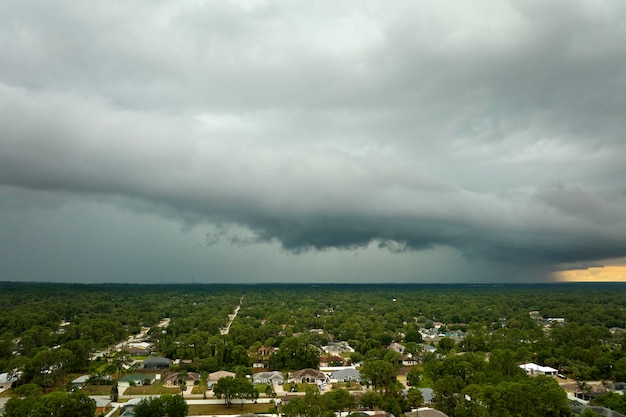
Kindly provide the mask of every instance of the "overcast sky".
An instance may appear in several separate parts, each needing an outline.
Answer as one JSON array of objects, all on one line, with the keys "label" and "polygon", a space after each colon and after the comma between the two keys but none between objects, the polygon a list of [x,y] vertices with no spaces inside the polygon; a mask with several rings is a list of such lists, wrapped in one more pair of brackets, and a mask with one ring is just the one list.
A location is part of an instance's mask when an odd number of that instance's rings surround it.
[{"label": "overcast sky", "polygon": [[53,1],[8,0],[0,4],[0,280],[88,282],[532,282],[552,280],[554,271],[625,264],[626,250],[626,1],[614,0],[341,1]]}]

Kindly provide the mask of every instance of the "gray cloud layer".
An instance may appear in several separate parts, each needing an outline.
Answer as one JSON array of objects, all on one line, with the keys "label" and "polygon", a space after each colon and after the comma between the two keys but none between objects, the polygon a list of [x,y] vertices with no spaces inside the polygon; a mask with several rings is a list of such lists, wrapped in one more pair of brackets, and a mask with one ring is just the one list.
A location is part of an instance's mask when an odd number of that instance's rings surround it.
[{"label": "gray cloud layer", "polygon": [[553,265],[626,256],[626,172],[622,158],[626,153],[626,56],[625,5],[618,1],[504,1],[415,3],[319,2],[180,2],[108,2],[97,5],[68,1],[52,4],[23,1],[0,4],[0,185],[104,199],[137,212],[155,213],[188,224],[217,224],[220,230],[245,228],[253,234],[244,238],[234,232],[217,233],[234,241],[272,241],[293,252],[331,248],[352,249],[375,243],[393,251],[451,246],[471,258],[523,265]]}]

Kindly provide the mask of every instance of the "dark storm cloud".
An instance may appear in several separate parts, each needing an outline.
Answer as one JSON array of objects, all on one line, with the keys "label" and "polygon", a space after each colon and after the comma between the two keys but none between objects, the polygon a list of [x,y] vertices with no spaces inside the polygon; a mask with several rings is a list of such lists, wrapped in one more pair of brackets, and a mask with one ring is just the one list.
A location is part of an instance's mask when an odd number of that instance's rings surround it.
[{"label": "dark storm cloud", "polygon": [[[470,257],[520,265],[548,265],[594,261],[626,255],[626,170],[623,165],[626,104],[625,6],[618,1],[442,2],[427,5],[404,2],[383,6],[360,2],[289,2],[105,3],[90,7],[68,1],[52,4],[9,1],[0,6],[0,149],[0,183],[7,186],[108,200],[135,212],[156,213],[188,225],[210,223],[218,226],[205,237],[208,246],[228,237],[233,243],[278,242],[291,253],[337,248],[351,250],[374,243],[393,252],[453,247]],[[240,227],[252,233],[227,232]]]}]

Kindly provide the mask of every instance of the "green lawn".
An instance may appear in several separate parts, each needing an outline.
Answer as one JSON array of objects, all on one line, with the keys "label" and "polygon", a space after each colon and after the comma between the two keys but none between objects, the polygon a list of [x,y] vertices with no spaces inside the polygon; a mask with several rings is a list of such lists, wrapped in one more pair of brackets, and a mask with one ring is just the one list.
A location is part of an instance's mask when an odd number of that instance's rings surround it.
[{"label": "green lawn", "polygon": [[292,392],[292,387],[296,387],[295,392],[306,392],[308,388],[313,388],[314,390],[318,390],[318,388],[316,384],[303,384],[286,383],[283,387],[285,392]]},{"label": "green lawn", "polygon": [[265,395],[266,390],[269,385],[264,383],[258,383],[260,384],[255,384],[255,388],[259,393],[261,395]]},{"label": "green lawn", "polygon": [[158,384],[151,385],[143,385],[132,387],[127,388],[122,395],[151,395],[174,394],[180,394],[181,392],[178,387],[164,387]]},{"label": "green lawn", "polygon": [[434,381],[424,375],[421,376],[423,377],[421,377],[418,385],[416,386],[419,388],[434,388]]},{"label": "green lawn", "polygon": [[112,385],[87,385],[82,388],[81,391],[87,395],[108,395],[111,393]]},{"label": "green lawn", "polygon": [[192,389],[192,394],[204,394],[206,391],[206,385],[195,385]]},{"label": "green lawn", "polygon": [[350,391],[358,391],[363,389],[363,386],[357,382],[352,382],[346,383],[340,382],[342,383],[333,383],[332,385],[333,389],[344,389]]}]

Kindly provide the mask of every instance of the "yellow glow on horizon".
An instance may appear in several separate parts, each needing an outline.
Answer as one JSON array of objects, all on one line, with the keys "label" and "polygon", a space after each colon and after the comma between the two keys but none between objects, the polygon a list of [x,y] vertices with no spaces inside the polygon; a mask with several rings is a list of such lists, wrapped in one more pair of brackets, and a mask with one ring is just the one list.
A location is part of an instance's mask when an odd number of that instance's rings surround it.
[{"label": "yellow glow on horizon", "polygon": [[584,269],[578,269],[558,271],[553,273],[553,274],[558,281],[569,282],[626,282],[626,265],[608,265],[603,267],[595,267]]}]

